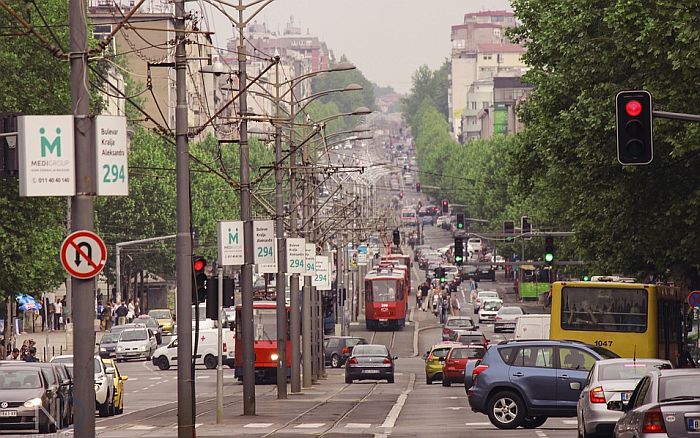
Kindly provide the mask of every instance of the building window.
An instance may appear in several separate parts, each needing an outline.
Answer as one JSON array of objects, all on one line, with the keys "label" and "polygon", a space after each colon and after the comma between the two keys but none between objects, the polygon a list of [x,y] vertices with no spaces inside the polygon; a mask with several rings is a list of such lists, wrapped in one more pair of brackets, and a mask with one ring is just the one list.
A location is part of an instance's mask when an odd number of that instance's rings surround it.
[{"label": "building window", "polygon": [[465,40],[454,40],[453,43],[453,48],[456,49],[464,49],[465,47]]},{"label": "building window", "polygon": [[492,58],[492,54],[484,54],[483,56],[483,60],[491,60]]},{"label": "building window", "polygon": [[476,110],[477,108],[477,102],[473,101],[472,103],[471,101],[471,108],[472,110]]}]

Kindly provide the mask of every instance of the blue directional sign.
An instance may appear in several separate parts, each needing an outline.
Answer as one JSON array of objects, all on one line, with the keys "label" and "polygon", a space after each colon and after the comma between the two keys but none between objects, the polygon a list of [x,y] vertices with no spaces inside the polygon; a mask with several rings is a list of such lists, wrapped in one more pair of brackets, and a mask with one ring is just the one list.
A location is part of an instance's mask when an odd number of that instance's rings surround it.
[{"label": "blue directional sign", "polygon": [[690,307],[695,308],[700,308],[700,291],[693,291],[689,293],[688,298],[688,303]]}]

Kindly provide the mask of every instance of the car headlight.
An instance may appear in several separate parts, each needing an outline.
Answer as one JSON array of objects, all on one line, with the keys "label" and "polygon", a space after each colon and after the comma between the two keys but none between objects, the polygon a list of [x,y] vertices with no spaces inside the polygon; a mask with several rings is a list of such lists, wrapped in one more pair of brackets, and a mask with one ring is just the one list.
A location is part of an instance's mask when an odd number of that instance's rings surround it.
[{"label": "car headlight", "polygon": [[29,400],[28,400],[24,403],[24,407],[31,408],[41,407],[42,406],[42,402],[41,398],[33,398]]},{"label": "car headlight", "polygon": [[118,346],[117,349],[117,351],[121,352],[125,351],[125,348],[122,346]]},{"label": "car headlight", "polygon": [[107,350],[106,348],[102,347],[100,347],[100,352],[106,352]]},{"label": "car headlight", "polygon": [[272,353],[270,356],[270,359],[274,361],[277,361],[279,357],[280,356],[276,353]]},{"label": "car headlight", "polygon": [[141,346],[140,348],[139,346],[139,351],[143,352],[146,351],[146,347],[145,346]]}]

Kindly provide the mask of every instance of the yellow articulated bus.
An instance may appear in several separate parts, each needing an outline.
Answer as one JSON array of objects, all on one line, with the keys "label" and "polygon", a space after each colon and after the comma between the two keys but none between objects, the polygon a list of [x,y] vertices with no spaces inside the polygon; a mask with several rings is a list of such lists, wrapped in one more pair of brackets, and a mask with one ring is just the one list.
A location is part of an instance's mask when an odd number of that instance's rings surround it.
[{"label": "yellow articulated bus", "polygon": [[582,341],[589,344],[606,348],[625,358],[659,358],[671,360],[674,364],[685,339],[684,322],[687,295],[677,287],[661,285],[602,281],[584,282],[557,282],[552,285],[551,318],[550,338],[554,339]]}]

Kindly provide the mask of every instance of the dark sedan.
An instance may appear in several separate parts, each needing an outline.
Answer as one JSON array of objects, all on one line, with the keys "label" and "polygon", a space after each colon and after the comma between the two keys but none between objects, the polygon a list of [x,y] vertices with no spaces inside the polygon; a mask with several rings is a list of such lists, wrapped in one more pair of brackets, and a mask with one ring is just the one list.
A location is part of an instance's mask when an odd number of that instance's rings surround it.
[{"label": "dark sedan", "polygon": [[116,349],[117,345],[120,335],[119,333],[105,333],[102,337],[99,343],[99,356],[102,358],[112,358],[116,357]]},{"label": "dark sedan", "polygon": [[349,384],[356,380],[382,380],[386,379],[388,383],[394,383],[394,362],[398,357],[392,356],[386,346],[377,344],[366,344],[364,345],[358,345],[354,347],[352,354],[346,363],[345,370],[345,382]]},{"label": "dark sedan", "polygon": [[41,433],[56,432],[57,424],[52,419],[57,418],[57,388],[49,384],[39,368],[19,364],[3,366],[0,378],[0,423],[0,429],[37,429]]}]

